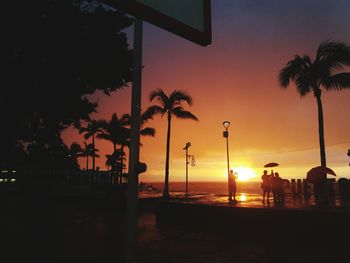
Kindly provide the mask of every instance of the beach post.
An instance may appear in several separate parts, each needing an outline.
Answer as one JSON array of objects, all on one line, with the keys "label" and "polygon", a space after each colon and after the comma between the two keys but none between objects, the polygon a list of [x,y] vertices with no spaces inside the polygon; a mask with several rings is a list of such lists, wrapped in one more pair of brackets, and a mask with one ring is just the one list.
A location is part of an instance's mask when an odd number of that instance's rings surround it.
[{"label": "beach post", "polygon": [[227,159],[227,168],[228,184],[228,192],[229,190],[229,172],[230,168],[229,163],[229,151],[228,138],[229,136],[228,129],[230,125],[230,122],[229,121],[225,121],[224,120],[223,125],[225,129],[225,131],[223,133],[223,137],[226,138],[226,143]]}]

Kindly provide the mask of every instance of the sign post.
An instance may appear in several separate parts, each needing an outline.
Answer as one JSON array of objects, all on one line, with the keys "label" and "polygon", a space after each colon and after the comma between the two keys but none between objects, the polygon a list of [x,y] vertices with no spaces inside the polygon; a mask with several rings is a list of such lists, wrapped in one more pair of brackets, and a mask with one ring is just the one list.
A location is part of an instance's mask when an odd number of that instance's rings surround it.
[{"label": "sign post", "polygon": [[127,203],[127,214],[126,216],[127,222],[126,230],[127,234],[126,236],[125,263],[132,263],[136,262],[137,225],[138,197],[139,152],[140,138],[140,131],[141,93],[142,67],[142,20],[135,18],[134,25],[134,41],[133,45],[134,51],[133,77],[132,88],[131,117],[131,141],[129,157],[128,182]]}]

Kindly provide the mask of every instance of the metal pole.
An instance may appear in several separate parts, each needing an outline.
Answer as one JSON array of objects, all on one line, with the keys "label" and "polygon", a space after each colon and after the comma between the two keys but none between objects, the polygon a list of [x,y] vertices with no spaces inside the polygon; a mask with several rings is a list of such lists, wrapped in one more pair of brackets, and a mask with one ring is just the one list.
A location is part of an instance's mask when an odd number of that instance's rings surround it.
[{"label": "metal pole", "polygon": [[188,147],[186,147],[186,198],[188,195],[188,162],[189,164],[188,159]]},{"label": "metal pole", "polygon": [[142,63],[142,20],[135,18],[134,25],[134,56],[133,75],[132,90],[131,113],[131,143],[129,155],[128,190],[127,196],[126,233],[126,244],[125,263],[132,263],[136,262],[137,225],[137,221],[138,217],[137,213],[138,209],[138,173],[137,166],[139,162],[140,129],[141,96]]},{"label": "metal pole", "polygon": [[228,128],[226,128],[227,138],[226,136],[226,140],[227,156],[227,167],[228,183],[228,192],[229,190],[229,166],[230,168],[229,163],[229,152],[228,137]]}]

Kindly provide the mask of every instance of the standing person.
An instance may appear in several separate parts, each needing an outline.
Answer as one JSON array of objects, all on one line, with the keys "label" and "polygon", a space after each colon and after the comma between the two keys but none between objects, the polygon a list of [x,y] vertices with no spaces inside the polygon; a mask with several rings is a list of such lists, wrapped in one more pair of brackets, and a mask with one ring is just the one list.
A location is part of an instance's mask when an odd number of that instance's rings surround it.
[{"label": "standing person", "polygon": [[262,178],[261,176],[262,182],[261,186],[263,190],[263,203],[265,203],[265,199],[267,203],[270,203],[269,198],[271,190],[271,184],[270,179],[271,175],[269,175],[267,170],[264,170],[263,173]]},{"label": "standing person", "polygon": [[273,170],[271,170],[270,179],[271,186],[271,190],[273,197],[273,203],[275,204],[277,203],[278,195],[277,197],[278,193],[278,185],[277,187],[278,181],[278,177],[277,179],[278,174],[276,171],[274,174]]},{"label": "standing person", "polygon": [[278,172],[276,172],[274,177],[275,185],[276,199],[275,204],[279,205],[283,205],[284,203],[284,188],[283,179],[280,177]]},{"label": "standing person", "polygon": [[[230,170],[229,173],[229,197],[228,199],[231,203],[232,201],[236,202],[236,180],[237,174],[232,172],[234,171],[232,170]],[[232,198],[233,196],[233,200]]]}]

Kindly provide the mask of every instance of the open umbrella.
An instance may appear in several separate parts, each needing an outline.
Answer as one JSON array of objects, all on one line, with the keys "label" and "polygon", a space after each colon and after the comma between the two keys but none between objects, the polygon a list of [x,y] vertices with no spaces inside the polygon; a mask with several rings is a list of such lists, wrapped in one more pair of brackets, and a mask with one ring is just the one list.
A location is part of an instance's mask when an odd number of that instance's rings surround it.
[{"label": "open umbrella", "polygon": [[317,183],[321,181],[323,177],[324,174],[328,174],[336,176],[335,172],[331,169],[327,167],[318,166],[309,170],[307,173],[306,179],[311,183]]},{"label": "open umbrella", "polygon": [[272,162],[270,163],[268,163],[263,166],[265,167],[275,167],[279,165],[278,163]]}]

